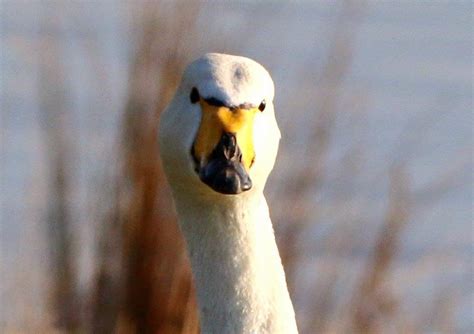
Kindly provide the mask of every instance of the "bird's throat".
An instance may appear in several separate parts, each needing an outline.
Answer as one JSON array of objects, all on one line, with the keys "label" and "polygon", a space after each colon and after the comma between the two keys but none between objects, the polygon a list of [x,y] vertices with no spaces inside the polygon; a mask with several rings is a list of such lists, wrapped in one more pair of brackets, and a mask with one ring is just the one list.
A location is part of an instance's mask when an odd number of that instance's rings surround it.
[{"label": "bird's throat", "polygon": [[241,197],[237,200],[229,200],[219,203],[200,203],[182,199],[177,201],[181,227],[186,240],[196,286],[201,319],[201,333],[296,333],[296,327],[293,308],[289,297],[284,274],[276,244],[266,202],[262,194],[251,196]]}]

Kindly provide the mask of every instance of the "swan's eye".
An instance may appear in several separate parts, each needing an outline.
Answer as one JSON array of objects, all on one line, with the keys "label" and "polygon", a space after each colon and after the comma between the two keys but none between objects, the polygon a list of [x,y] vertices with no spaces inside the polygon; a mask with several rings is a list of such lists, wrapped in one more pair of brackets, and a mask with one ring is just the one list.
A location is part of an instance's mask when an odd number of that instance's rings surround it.
[{"label": "swan's eye", "polygon": [[266,106],[266,102],[267,101],[263,100],[262,101],[258,108],[260,111],[264,111],[264,110]]},{"label": "swan's eye", "polygon": [[199,93],[196,87],[193,87],[190,94],[190,99],[191,103],[195,104],[196,103],[199,101],[200,97]]}]

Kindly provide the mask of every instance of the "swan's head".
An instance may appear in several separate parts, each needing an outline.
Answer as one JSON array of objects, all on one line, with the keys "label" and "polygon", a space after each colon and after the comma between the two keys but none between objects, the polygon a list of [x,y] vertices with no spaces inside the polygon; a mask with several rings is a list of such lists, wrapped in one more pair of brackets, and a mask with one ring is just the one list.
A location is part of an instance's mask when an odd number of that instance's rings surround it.
[{"label": "swan's head", "polygon": [[275,160],[280,134],[275,118],[273,104],[274,89],[273,82],[268,72],[258,63],[248,58],[212,53],[204,56],[190,64],[186,69],[179,87],[172,101],[162,115],[159,130],[161,154],[165,171],[172,187],[176,191],[192,193],[198,192],[199,195],[214,194],[235,195],[257,191],[262,191]]}]

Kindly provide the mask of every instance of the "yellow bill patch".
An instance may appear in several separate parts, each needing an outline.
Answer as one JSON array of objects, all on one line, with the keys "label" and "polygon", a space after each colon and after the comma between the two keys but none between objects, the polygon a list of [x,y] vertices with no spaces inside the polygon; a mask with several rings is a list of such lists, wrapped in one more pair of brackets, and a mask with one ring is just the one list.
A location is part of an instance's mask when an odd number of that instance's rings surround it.
[{"label": "yellow bill patch", "polygon": [[242,162],[246,169],[249,169],[255,157],[253,142],[253,136],[254,118],[257,112],[259,112],[258,108],[242,109],[237,108],[232,109],[222,106],[214,106],[209,104],[203,100],[200,100],[202,115],[200,126],[194,144],[194,152],[195,158],[201,162],[201,164],[206,163],[208,158],[220,140],[224,132],[236,134],[237,143],[242,153]]}]

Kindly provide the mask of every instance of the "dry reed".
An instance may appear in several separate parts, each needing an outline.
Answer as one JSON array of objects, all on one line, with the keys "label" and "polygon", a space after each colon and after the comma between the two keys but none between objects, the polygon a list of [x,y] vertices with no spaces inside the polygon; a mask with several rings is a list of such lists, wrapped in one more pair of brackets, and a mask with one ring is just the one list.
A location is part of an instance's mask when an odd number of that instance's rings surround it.
[{"label": "dry reed", "polygon": [[[70,186],[68,163],[72,154],[64,118],[67,107],[64,101],[64,81],[61,75],[61,65],[49,44],[47,59],[55,60],[52,67],[42,67],[40,79],[49,90],[40,95],[44,127],[50,154],[51,178],[51,199],[47,231],[51,249],[52,275],[52,302],[56,328],[65,332],[122,333],[199,333],[199,326],[191,274],[170,198],[160,165],[157,138],[158,116],[170,99],[193,46],[188,36],[194,36],[200,4],[178,4],[169,12],[170,5],[158,2],[146,5],[141,34],[130,76],[127,103],[124,110],[119,151],[119,171],[111,179],[103,180],[112,187],[103,195],[110,200],[108,210],[102,217],[96,264],[95,286],[86,305],[76,289],[77,275],[68,205]],[[317,115],[314,119],[313,130],[306,149],[307,157],[284,185],[285,193],[275,194],[275,202],[285,203],[273,211],[280,237],[278,241],[293,296],[303,289],[314,299],[298,317],[302,333],[379,333],[393,330],[399,332],[421,332],[427,327],[450,333],[453,328],[450,312],[452,300],[441,294],[440,300],[433,305],[434,312],[441,315],[435,323],[432,318],[420,324],[406,319],[399,306],[399,301],[389,284],[392,267],[399,249],[400,236],[417,199],[409,190],[410,184],[403,164],[394,168],[390,176],[391,182],[389,204],[381,230],[370,250],[371,256],[363,268],[346,306],[340,308],[336,290],[338,282],[346,273],[341,264],[332,263],[313,286],[298,286],[295,277],[307,249],[299,247],[299,240],[319,219],[311,214],[319,207],[313,202],[314,192],[322,192],[320,185],[327,175],[327,154],[331,147],[335,124],[340,115],[339,102],[344,79],[350,69],[352,58],[352,45],[361,13],[359,3],[347,2],[336,26],[326,64],[315,80],[325,84],[317,89]],[[353,225],[333,232],[324,250],[343,255],[351,248]],[[349,154],[341,173],[348,177],[356,173],[358,151],[355,147]],[[218,50],[230,50],[222,38],[215,41]],[[453,182],[445,180],[434,186],[442,192]],[[245,42],[237,41],[233,46],[237,50]],[[351,225],[358,219],[351,217]],[[346,199],[339,199],[344,206]]]}]

